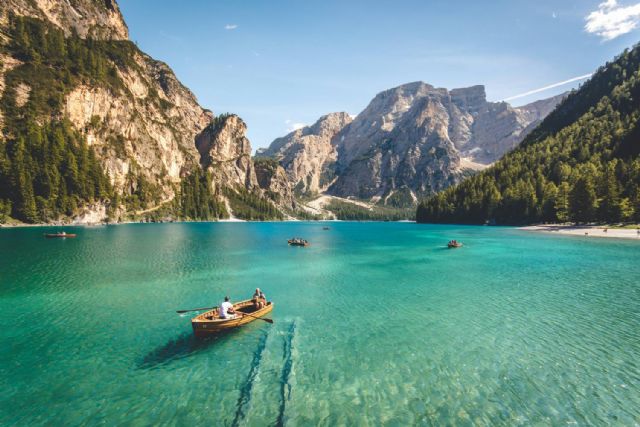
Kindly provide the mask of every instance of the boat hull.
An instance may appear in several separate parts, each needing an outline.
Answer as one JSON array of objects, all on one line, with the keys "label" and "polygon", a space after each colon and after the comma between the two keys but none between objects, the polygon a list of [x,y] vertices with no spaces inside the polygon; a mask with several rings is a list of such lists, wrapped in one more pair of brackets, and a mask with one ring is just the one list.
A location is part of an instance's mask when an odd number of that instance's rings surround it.
[{"label": "boat hull", "polygon": [[75,238],[76,236],[76,234],[70,234],[72,233],[65,234],[61,234],[55,233],[57,234],[45,234],[45,237],[48,238]]},{"label": "boat hull", "polygon": [[198,337],[202,337],[214,335],[225,331],[239,327],[257,320],[256,318],[262,317],[271,312],[274,305],[271,301],[261,309],[248,313],[252,316],[242,315],[242,310],[254,305],[252,300],[247,300],[234,304],[234,310],[239,313],[232,319],[220,319],[218,313],[218,309],[211,310],[195,317],[192,320],[192,326],[194,334]]}]

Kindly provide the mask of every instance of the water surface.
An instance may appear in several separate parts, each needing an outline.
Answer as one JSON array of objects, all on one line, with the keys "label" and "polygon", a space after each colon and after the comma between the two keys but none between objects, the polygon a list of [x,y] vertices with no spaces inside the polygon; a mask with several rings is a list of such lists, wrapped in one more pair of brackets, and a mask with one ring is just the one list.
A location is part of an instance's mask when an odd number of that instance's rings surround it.
[{"label": "water surface", "polygon": [[[510,228],[417,225],[408,223],[347,223],[333,223],[326,232],[322,223],[220,223],[137,225],[66,229],[78,233],[77,239],[43,239],[43,228],[0,229],[0,425],[93,425],[97,424],[236,425],[532,425],[596,424],[633,425],[640,422],[640,242],[529,233]],[[226,293],[236,300],[248,298],[257,285],[275,302],[274,325],[258,321],[214,340],[193,339],[188,315],[180,318],[174,310],[217,304]],[[285,239],[299,235],[313,242],[308,248],[287,247]],[[466,243],[462,249],[448,250],[444,245],[452,237]]]}]

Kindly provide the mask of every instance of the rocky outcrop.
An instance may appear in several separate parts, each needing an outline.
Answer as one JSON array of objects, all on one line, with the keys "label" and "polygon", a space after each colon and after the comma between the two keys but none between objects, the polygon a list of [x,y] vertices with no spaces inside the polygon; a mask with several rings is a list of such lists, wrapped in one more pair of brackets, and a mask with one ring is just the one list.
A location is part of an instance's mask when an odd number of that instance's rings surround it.
[{"label": "rocky outcrop", "polygon": [[288,177],[296,191],[303,194],[314,194],[326,190],[331,183],[334,175],[333,170],[337,156],[336,146],[333,140],[337,133],[353,120],[347,112],[329,114],[322,117],[312,126],[307,126],[292,132],[284,137],[276,139],[269,148],[258,153],[257,157],[270,157],[275,159],[284,166]]},{"label": "rocky outcrop", "polygon": [[257,159],[255,162],[255,171],[259,187],[264,191],[265,196],[272,200],[276,204],[283,207],[292,212],[296,210],[297,204],[287,175],[284,169],[275,161],[271,159]]},{"label": "rocky outcrop", "polygon": [[196,146],[199,153],[201,166],[210,172],[215,186],[222,192],[226,189],[236,190],[242,188],[247,190],[260,197],[265,198],[287,211],[295,211],[296,205],[291,187],[284,169],[275,162],[269,159],[251,159],[251,144],[246,135],[247,127],[243,120],[235,114],[218,116],[196,137]]},{"label": "rocky outcrop", "polygon": [[[535,125],[547,115],[563,97],[559,96],[516,108],[504,102],[487,102],[484,85],[450,90],[434,87],[422,82],[413,82],[379,93],[353,121],[336,122],[329,137],[321,138],[313,128],[331,115],[325,116],[314,126],[302,129],[275,140],[263,154],[277,159],[286,170],[293,186],[305,193],[317,191],[343,197],[355,197],[400,206],[414,203],[419,197],[436,192],[456,183],[472,169],[479,169],[491,163],[516,146]],[[331,177],[322,181],[321,176]]]},{"label": "rocky outcrop", "polygon": [[466,141],[462,139],[457,147],[461,152],[461,156],[478,163],[486,165],[493,163],[518,145],[530,131],[538,125],[555,107],[566,95],[566,93],[518,107],[513,107],[505,102],[492,103],[485,101],[474,118],[470,138]]},{"label": "rocky outcrop", "polygon": [[248,189],[252,189],[258,186],[251,154],[250,142],[246,137],[246,125],[237,115],[225,115],[217,118],[208,125],[196,138],[196,146],[199,153],[202,167],[212,171],[215,181],[228,186],[242,186]]},{"label": "rocky outcrop", "polygon": [[19,15],[32,17],[48,21],[52,23],[63,30],[67,36],[74,33],[83,38],[123,40],[128,40],[128,29],[115,0],[3,0],[0,4],[0,18],[5,21],[9,12]]}]

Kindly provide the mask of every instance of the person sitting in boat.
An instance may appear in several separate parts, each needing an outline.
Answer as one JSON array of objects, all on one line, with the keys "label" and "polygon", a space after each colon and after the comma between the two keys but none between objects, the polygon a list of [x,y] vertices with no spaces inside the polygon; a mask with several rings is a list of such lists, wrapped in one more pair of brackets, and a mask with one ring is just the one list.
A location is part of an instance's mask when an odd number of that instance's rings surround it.
[{"label": "person sitting in boat", "polygon": [[232,302],[231,304],[228,296],[225,296],[224,301],[220,306],[219,312],[220,318],[225,319],[231,319],[235,318],[235,313]]},{"label": "person sitting in boat", "polygon": [[255,309],[258,310],[264,307],[266,303],[266,299],[265,294],[259,289],[261,288],[256,288],[256,289],[253,295],[252,300],[254,304]]}]

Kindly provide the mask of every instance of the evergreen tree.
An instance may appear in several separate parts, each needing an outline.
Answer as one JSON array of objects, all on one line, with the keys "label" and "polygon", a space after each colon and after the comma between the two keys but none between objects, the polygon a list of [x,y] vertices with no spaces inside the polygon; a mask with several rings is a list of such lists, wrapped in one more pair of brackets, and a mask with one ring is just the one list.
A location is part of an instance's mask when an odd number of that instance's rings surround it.
[{"label": "evergreen tree", "polygon": [[602,178],[600,193],[602,197],[599,203],[598,216],[601,221],[610,222],[620,222],[622,215],[622,210],[620,192],[620,187],[615,172],[616,161],[612,161],[605,169]]},{"label": "evergreen tree", "polygon": [[569,212],[569,199],[570,187],[567,182],[562,182],[558,188],[556,198],[554,203],[555,213],[557,220],[561,222],[565,222],[569,221],[570,217]]},{"label": "evergreen tree", "polygon": [[589,176],[585,176],[579,178],[574,185],[569,195],[569,215],[570,219],[578,223],[591,221],[595,216],[597,205],[597,198],[595,188],[592,180]]}]

